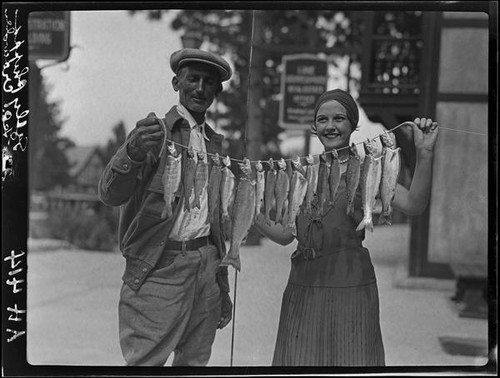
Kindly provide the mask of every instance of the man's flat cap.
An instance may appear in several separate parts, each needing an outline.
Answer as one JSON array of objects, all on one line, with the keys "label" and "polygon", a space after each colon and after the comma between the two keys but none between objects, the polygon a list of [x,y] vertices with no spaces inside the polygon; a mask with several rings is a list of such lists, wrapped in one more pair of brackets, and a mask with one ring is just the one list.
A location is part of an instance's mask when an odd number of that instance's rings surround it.
[{"label": "man's flat cap", "polygon": [[194,63],[194,62],[207,64],[217,69],[220,74],[221,81],[226,81],[231,77],[232,73],[230,66],[226,60],[221,57],[210,52],[198,49],[188,48],[184,48],[173,53],[170,58],[170,65],[175,74],[179,68],[187,63]]}]

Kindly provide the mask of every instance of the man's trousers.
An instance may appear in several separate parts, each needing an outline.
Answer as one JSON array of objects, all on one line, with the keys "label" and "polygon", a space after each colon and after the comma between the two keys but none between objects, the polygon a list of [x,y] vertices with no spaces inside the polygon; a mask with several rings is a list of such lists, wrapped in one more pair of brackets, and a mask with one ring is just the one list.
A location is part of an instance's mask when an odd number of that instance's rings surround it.
[{"label": "man's trousers", "polygon": [[166,251],[156,268],[152,271],[138,291],[134,291],[126,284],[122,285],[119,306],[119,337],[123,355],[128,366],[163,366],[172,352],[174,352],[173,366],[206,366],[209,360],[218,322],[221,315],[221,299],[219,287],[216,280],[216,272],[220,262],[219,254],[215,246],[208,245],[192,251]]}]

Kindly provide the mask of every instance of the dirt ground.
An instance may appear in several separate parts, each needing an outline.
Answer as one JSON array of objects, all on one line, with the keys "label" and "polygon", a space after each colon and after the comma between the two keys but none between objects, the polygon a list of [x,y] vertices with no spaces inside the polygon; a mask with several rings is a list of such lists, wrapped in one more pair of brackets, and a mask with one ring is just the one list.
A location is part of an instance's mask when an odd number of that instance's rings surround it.
[{"label": "dirt ground", "polygon": [[[55,241],[35,239],[29,241],[28,266],[28,305],[27,352],[28,362],[34,365],[124,366],[118,342],[117,307],[124,261],[119,252],[85,251],[71,248]],[[366,237],[365,245],[370,250],[379,285],[382,330],[387,366],[480,366],[486,363],[486,356],[451,354],[447,353],[439,341],[440,337],[460,337],[476,340],[486,348],[488,336],[488,320],[458,317],[456,305],[450,300],[454,293],[454,281],[440,280],[436,285],[398,285],[397,270],[407,262],[409,228],[403,224],[389,227],[378,227]],[[282,295],[289,274],[290,258],[294,245],[283,247],[263,238],[259,246],[244,246],[241,250],[242,269],[237,278],[234,331],[233,366],[269,366],[272,360]],[[233,322],[217,334],[209,366],[230,366]],[[230,268],[230,283],[233,297],[235,289],[234,269]]]}]

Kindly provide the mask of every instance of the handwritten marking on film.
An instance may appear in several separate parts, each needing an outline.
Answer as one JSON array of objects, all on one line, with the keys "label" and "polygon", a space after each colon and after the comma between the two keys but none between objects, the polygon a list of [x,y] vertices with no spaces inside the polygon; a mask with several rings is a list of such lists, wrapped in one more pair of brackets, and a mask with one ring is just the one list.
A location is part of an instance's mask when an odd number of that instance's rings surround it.
[{"label": "handwritten marking on film", "polygon": [[[18,9],[15,10],[14,19],[9,18],[8,11],[6,8],[4,13],[5,21],[5,27],[3,41],[3,49],[4,63],[2,67],[2,75],[3,83],[2,88],[4,95],[4,99],[8,97],[10,101],[5,101],[3,105],[2,112],[3,136],[6,140],[7,145],[12,147],[14,151],[20,150],[25,151],[27,147],[27,138],[25,127],[27,123],[28,109],[23,110],[18,97],[22,89],[26,87],[27,83],[25,76],[29,72],[29,67],[20,65],[20,61],[23,56],[20,52],[19,48],[27,41],[18,39],[18,34],[22,26],[18,26],[17,19]],[[16,97],[11,96],[16,94]]]},{"label": "handwritten marking on film", "polygon": [[[22,284],[24,283],[25,279],[19,279],[15,276],[19,274],[24,270],[21,266],[22,261],[21,259],[25,254],[24,250],[17,254],[12,249],[10,255],[4,258],[5,263],[10,261],[10,269],[8,273],[9,278],[6,280],[6,284],[11,287],[13,294],[21,293],[23,290]],[[7,310],[10,314],[8,321],[11,322],[19,322],[23,320],[22,315],[26,313],[26,311],[18,308],[17,303],[12,307],[7,307]],[[14,329],[14,324],[11,327],[7,328],[5,330],[13,335],[7,339],[7,342],[11,342],[18,338],[19,336],[24,335],[27,331]]]}]

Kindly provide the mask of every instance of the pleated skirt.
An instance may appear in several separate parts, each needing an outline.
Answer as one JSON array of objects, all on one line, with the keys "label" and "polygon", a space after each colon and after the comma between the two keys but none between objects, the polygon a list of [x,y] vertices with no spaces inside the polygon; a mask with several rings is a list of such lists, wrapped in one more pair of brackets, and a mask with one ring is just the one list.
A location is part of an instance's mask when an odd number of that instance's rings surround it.
[{"label": "pleated skirt", "polygon": [[283,294],[281,311],[276,344],[273,359],[272,366],[385,366],[385,357],[379,318],[379,300],[376,282],[352,287],[319,287],[298,285],[289,282]]}]

